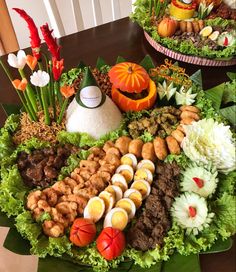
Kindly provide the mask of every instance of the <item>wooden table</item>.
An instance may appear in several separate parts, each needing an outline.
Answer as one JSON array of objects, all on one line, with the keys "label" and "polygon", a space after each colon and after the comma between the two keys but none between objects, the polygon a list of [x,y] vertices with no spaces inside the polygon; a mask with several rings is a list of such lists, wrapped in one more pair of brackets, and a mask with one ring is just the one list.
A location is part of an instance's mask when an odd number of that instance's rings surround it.
[{"label": "wooden table", "polygon": [[[61,53],[65,60],[65,70],[77,66],[80,60],[93,67],[96,63],[97,57],[101,56],[111,65],[115,63],[117,56],[122,56],[128,60],[137,62],[141,61],[146,54],[150,55],[156,64],[163,64],[166,56],[160,54],[153,49],[145,39],[141,28],[136,24],[132,22],[127,18],[120,20],[64,37],[59,40],[62,47]],[[232,272],[236,271],[235,254],[235,242],[232,249],[224,253],[217,254],[201,255],[200,259],[201,261],[202,272]],[[186,72],[191,74],[200,69],[202,70],[204,88],[206,89],[228,80],[225,72],[232,71],[236,72],[236,66],[222,67],[210,67],[196,66],[180,62],[179,65],[186,68]],[[0,102],[16,104],[18,103],[18,99],[13,88],[6,77],[0,69]],[[3,125],[5,118],[2,108],[0,111],[0,125]],[[6,60],[6,56],[2,59]]]}]

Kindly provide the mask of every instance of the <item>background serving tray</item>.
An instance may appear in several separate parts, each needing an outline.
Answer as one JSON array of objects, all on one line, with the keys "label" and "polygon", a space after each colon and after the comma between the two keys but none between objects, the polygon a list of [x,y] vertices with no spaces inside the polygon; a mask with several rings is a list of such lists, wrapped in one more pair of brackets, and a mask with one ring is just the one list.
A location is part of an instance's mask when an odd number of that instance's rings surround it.
[{"label": "background serving tray", "polygon": [[236,58],[233,58],[229,60],[217,60],[204,58],[196,56],[192,56],[179,53],[169,49],[161,45],[154,40],[152,38],[148,33],[144,31],[145,38],[146,38],[150,45],[154,48],[159,52],[167,56],[180,61],[198,65],[205,66],[213,66],[217,67],[224,66],[228,66],[235,65],[236,63]]}]

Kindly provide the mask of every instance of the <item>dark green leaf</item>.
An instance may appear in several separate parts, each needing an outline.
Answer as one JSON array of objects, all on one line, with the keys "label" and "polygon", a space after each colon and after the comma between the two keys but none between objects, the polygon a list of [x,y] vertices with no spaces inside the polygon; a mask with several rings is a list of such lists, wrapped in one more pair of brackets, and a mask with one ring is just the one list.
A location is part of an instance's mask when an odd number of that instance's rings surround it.
[{"label": "dark green leaf", "polygon": [[201,272],[199,260],[199,256],[197,255],[192,254],[187,256],[184,256],[177,253],[176,253],[172,255],[168,261],[164,262],[163,263],[162,272],[191,272]]},{"label": "dark green leaf", "polygon": [[228,72],[226,73],[228,77],[232,80],[236,79],[236,73],[230,72]]},{"label": "dark green leaf", "polygon": [[77,66],[77,68],[82,69],[86,67],[86,64],[82,61],[81,60]]},{"label": "dark green leaf", "polygon": [[120,263],[118,268],[114,268],[109,271],[112,272],[121,272],[119,271],[126,272],[130,272],[137,271],[132,269],[133,265],[133,262],[131,261],[128,262],[124,262]]},{"label": "dark green leaf", "polygon": [[205,90],[205,95],[208,99],[212,100],[214,109],[217,110],[221,109],[220,108],[223,95],[224,91],[225,83],[223,83],[221,84],[216,86],[206,91]]},{"label": "dark green leaf", "polygon": [[233,240],[231,238],[227,238],[229,239],[223,241],[223,240],[220,239],[216,241],[214,245],[209,249],[201,253],[203,254],[216,253],[223,252],[228,250],[232,247],[233,243]]},{"label": "dark green leaf", "polygon": [[202,84],[202,74],[200,69],[195,72],[195,73],[190,76],[190,79],[197,85],[201,88],[203,87]]},{"label": "dark green leaf", "polygon": [[151,70],[149,69],[155,68],[155,66],[153,62],[151,57],[149,56],[151,55],[146,55],[142,61],[141,60],[140,65],[147,71]]},{"label": "dark green leaf", "polygon": [[15,223],[13,218],[8,218],[6,214],[1,211],[0,212],[0,226],[5,227],[14,227],[14,223]]},{"label": "dark green leaf", "polygon": [[22,107],[23,106],[12,104],[1,104],[2,107],[7,117],[8,116],[12,114],[19,114]]},{"label": "dark green leaf", "polygon": [[116,62],[116,64],[121,63],[126,61],[126,59],[120,56],[118,56]]},{"label": "dark green leaf", "polygon": [[[143,268],[137,265],[133,265],[129,271],[130,272],[147,272],[145,271],[152,272],[160,272],[162,267],[162,264],[163,263],[159,262],[147,269],[148,268]],[[121,271],[120,269],[119,271]]]},{"label": "dark green leaf", "polygon": [[81,272],[93,272],[93,269],[90,267],[85,266],[77,264],[58,258],[54,257],[49,257],[49,256],[45,258],[40,258],[38,264],[38,272]]},{"label": "dark green leaf", "polygon": [[221,115],[227,119],[231,124],[235,126],[236,124],[236,105],[232,105],[234,106],[231,106],[221,109],[220,110]]},{"label": "dark green leaf", "polygon": [[7,249],[17,254],[22,255],[30,255],[30,249],[31,247],[29,241],[22,238],[22,236],[17,232],[16,228],[10,228],[10,229],[4,242],[3,246]]},{"label": "dark green leaf", "polygon": [[108,65],[107,64],[103,58],[99,57],[98,57],[96,65],[96,67],[99,71],[104,65]]}]

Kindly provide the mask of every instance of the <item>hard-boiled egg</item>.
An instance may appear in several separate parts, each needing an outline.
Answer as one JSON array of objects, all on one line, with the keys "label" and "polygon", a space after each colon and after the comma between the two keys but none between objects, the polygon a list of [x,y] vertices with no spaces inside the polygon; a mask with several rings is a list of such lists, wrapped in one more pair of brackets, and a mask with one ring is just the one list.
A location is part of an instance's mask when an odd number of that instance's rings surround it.
[{"label": "hard-boiled egg", "polygon": [[116,207],[122,208],[126,211],[128,215],[128,219],[131,220],[134,216],[136,211],[136,207],[133,201],[129,198],[124,198],[120,199],[116,204]]},{"label": "hard-boiled egg", "polygon": [[113,208],[110,212],[109,211],[105,217],[104,222],[104,228],[108,227],[112,227],[118,229],[122,231],[127,226],[128,222],[128,215],[126,211],[122,208],[116,207],[117,208]]},{"label": "hard-boiled egg", "polygon": [[129,189],[125,191],[124,196],[126,198],[127,198],[131,199],[134,203],[136,207],[137,210],[141,205],[142,203],[142,195],[138,190],[134,189]]},{"label": "hard-boiled egg", "polygon": [[155,171],[155,166],[153,162],[150,160],[144,159],[146,160],[142,160],[138,163],[137,168],[137,169],[142,168],[144,168],[150,170],[152,173],[153,175]]},{"label": "hard-boiled egg", "polygon": [[126,191],[128,189],[128,185],[126,180],[124,176],[120,174],[115,174],[113,175],[111,180],[113,185],[119,186],[121,188],[122,192]]},{"label": "hard-boiled egg", "polygon": [[105,205],[104,200],[98,197],[92,197],[88,202],[84,210],[84,218],[88,218],[92,220],[92,221],[96,223],[96,222],[100,220],[100,219],[103,215],[105,211]]},{"label": "hard-boiled egg", "polygon": [[128,184],[129,183],[132,181],[134,175],[134,171],[132,167],[129,165],[121,165],[116,169],[116,173],[120,174],[124,176]]},{"label": "hard-boiled egg", "polygon": [[141,179],[145,180],[149,182],[149,184],[151,184],[153,180],[153,176],[150,170],[143,168],[139,168],[135,173],[134,178],[134,182],[135,180],[139,180]]},{"label": "hard-boiled egg", "polygon": [[121,157],[121,164],[124,165],[129,165],[134,169],[136,169],[137,165],[137,159],[135,155],[130,153],[126,154]]},{"label": "hard-boiled egg", "polygon": [[144,199],[150,194],[151,190],[150,184],[147,181],[143,180],[137,180],[133,182],[131,186],[131,189],[135,189],[139,191],[141,194],[143,199]]},{"label": "hard-boiled egg", "polygon": [[105,204],[105,213],[109,212],[113,207],[115,203],[115,198],[112,194],[107,191],[102,191],[99,195],[100,198],[103,199],[103,200]]},{"label": "hard-boiled egg", "polygon": [[117,202],[118,201],[123,197],[123,193],[121,188],[119,186],[113,185],[109,185],[109,186],[105,188],[105,192],[106,191],[110,193],[115,197],[115,201]]}]

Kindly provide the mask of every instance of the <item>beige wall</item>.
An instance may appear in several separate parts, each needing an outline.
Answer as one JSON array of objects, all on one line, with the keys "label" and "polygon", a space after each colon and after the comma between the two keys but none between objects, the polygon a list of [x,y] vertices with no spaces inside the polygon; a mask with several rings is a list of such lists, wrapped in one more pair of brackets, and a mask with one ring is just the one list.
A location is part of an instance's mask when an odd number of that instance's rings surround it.
[{"label": "beige wall", "polygon": [[[16,32],[17,38],[19,42],[20,48],[24,48],[29,46],[29,38],[28,40],[29,33],[26,28],[26,24],[15,11],[12,10],[13,7],[23,8],[34,20],[37,26],[40,26],[46,22],[49,23],[49,19],[43,4],[43,0],[6,0],[11,18]],[[58,6],[62,12],[60,12],[64,25],[65,31],[67,35],[76,32],[76,29],[73,21],[72,12],[69,0],[55,0]],[[89,28],[93,26],[92,5],[90,0],[77,0],[80,2],[84,23],[85,29]],[[110,0],[100,0],[100,5],[101,5],[103,21],[104,23],[112,21],[111,8],[111,4]],[[129,15],[131,11],[131,0],[120,0],[121,13],[121,17],[125,17]]]}]

